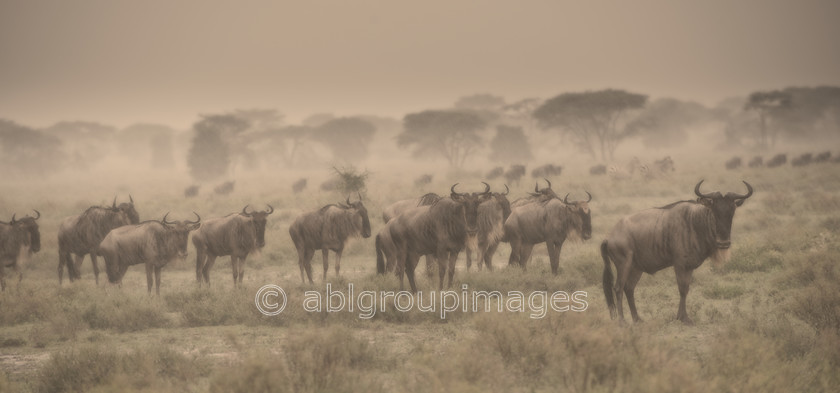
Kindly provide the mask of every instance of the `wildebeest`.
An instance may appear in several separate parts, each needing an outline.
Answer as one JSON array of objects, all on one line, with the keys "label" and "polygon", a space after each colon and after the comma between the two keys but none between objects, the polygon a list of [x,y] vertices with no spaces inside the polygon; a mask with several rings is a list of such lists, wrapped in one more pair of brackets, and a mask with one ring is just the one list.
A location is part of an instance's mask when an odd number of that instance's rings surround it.
[{"label": "wildebeest", "polygon": [[293,182],[292,189],[293,193],[297,194],[301,192],[306,188],[307,184],[307,179],[305,178],[301,178],[294,183]]},{"label": "wildebeest", "polygon": [[826,151],[816,155],[813,161],[814,163],[818,163],[827,162],[830,160],[831,156],[831,152],[830,151]]},{"label": "wildebeest", "polygon": [[736,156],[734,157],[733,157],[729,160],[725,162],[725,168],[728,170],[733,170],[741,167],[742,163],[742,159],[740,157]]},{"label": "wildebeest", "polygon": [[424,174],[415,179],[414,184],[418,188],[422,187],[431,183],[433,179],[433,175],[429,174]]},{"label": "wildebeest", "polygon": [[[723,196],[720,192],[704,193],[700,191],[702,180],[694,188],[698,200],[680,201],[658,208],[648,209],[626,217],[619,221],[601,245],[601,253],[604,264],[603,287],[612,319],[617,316],[623,321],[622,293],[627,296],[627,300],[633,320],[640,321],[634,302],[634,289],[643,273],[652,274],[670,266],[674,267],[680,295],[680,300],[677,318],[685,323],[692,323],[686,312],[686,300],[693,270],[699,267],[709,256],[718,261],[725,260],[731,243],[730,238],[732,222],[736,208],[754,193],[749,183],[744,182],[748,190],[747,194],[741,195],[730,192]],[[617,278],[614,284],[610,260],[616,266]]]},{"label": "wildebeest", "polygon": [[517,186],[519,185],[521,177],[525,175],[526,169],[525,165],[515,164],[516,165],[511,165],[509,169],[503,175],[505,179],[507,184],[514,184]]},{"label": "wildebeest", "polygon": [[199,193],[200,186],[198,185],[191,185],[185,189],[184,194],[185,198],[196,197]]},{"label": "wildebeest", "polygon": [[587,201],[568,201],[568,193],[563,200],[552,198],[544,202],[532,203],[514,208],[504,225],[504,239],[511,244],[511,252],[508,265],[519,264],[524,270],[533,249],[534,245],[545,242],[547,246],[552,273],[557,276],[559,265],[559,257],[563,243],[570,234],[576,234],[585,240],[591,238],[591,212],[588,204],[593,197],[587,192],[588,197]]},{"label": "wildebeest", "polygon": [[302,282],[306,283],[306,278],[313,284],[312,275],[311,260],[316,250],[322,250],[323,265],[324,269],[323,274],[325,282],[329,265],[328,260],[328,253],[331,249],[336,255],[335,272],[339,275],[341,257],[348,238],[352,236],[367,238],[371,237],[371,229],[367,210],[363,204],[359,194],[359,201],[351,203],[348,196],[345,204],[330,204],[316,210],[305,213],[297,217],[290,227],[289,232],[298,253],[298,259]]},{"label": "wildebeest", "polygon": [[756,156],[749,162],[748,166],[751,168],[759,167],[763,166],[763,158],[760,156]]},{"label": "wildebeest", "polygon": [[670,156],[667,156],[662,159],[654,161],[652,165],[640,164],[638,168],[644,179],[651,180],[668,177],[670,173],[675,171],[674,164]]},{"label": "wildebeest", "polygon": [[147,289],[150,294],[153,282],[153,272],[156,292],[159,296],[161,268],[177,257],[183,260],[186,258],[189,232],[200,227],[201,217],[194,211],[197,221],[167,221],[168,213],[159,221],[154,220],[142,222],[136,225],[128,225],[117,228],[109,232],[99,247],[100,255],[104,257],[108,279],[113,284],[120,284],[128,267],[137,264],[144,264],[147,278]]},{"label": "wildebeest", "polygon": [[602,164],[601,164],[590,167],[589,171],[590,175],[605,175],[607,171],[607,167]]},{"label": "wildebeest", "polygon": [[[383,211],[383,222],[387,224],[395,217],[408,210],[415,207],[431,205],[442,198],[434,193],[428,193],[418,198],[398,201],[386,207]],[[384,257],[386,262],[385,269],[380,272],[380,274],[394,270],[396,258],[395,247],[390,237],[390,233],[384,233],[390,229],[387,225],[380,230],[375,241],[376,246],[377,258]],[[429,276],[433,275],[435,261],[433,255],[425,255],[426,267],[426,274]]]},{"label": "wildebeest", "polygon": [[[140,223],[139,215],[134,206],[133,199],[130,195],[130,202],[117,205],[115,197],[111,207],[92,206],[80,215],[65,218],[58,230],[58,255],[59,259],[58,268],[59,284],[63,282],[63,272],[66,265],[70,282],[81,278],[81,266],[86,254],[90,255],[96,282],[98,285],[99,267],[97,259],[99,246],[108,233],[112,230],[125,225]],[[74,262],[71,256],[76,256]]]},{"label": "wildebeest", "polygon": [[653,166],[651,166],[661,173],[675,172],[674,162],[670,156],[667,156],[662,159],[654,161]]},{"label": "wildebeest", "polygon": [[203,281],[209,285],[209,272],[217,257],[230,255],[234,286],[242,283],[244,272],[244,264],[248,254],[260,250],[265,244],[265,229],[267,218],[274,210],[272,206],[268,204],[268,210],[247,212],[247,204],[241,212],[230,214],[224,217],[206,220],[192,236],[192,242],[196,250],[196,278],[199,284]]},{"label": "wildebeest", "polygon": [[562,172],[562,166],[550,164],[547,164],[542,166],[535,168],[531,171],[531,176],[534,178],[542,178],[556,176],[560,176]]},{"label": "wildebeest", "polygon": [[504,168],[500,166],[494,168],[487,173],[486,176],[487,179],[492,180],[501,177],[504,173]]},{"label": "wildebeest", "polygon": [[[505,185],[506,192],[502,193],[494,192],[490,194],[492,197],[478,206],[478,223],[476,260],[479,270],[482,268],[482,264],[492,271],[492,258],[499,244],[502,240],[504,233],[503,225],[511,213],[511,205],[506,196],[509,194],[509,188]],[[467,268],[470,269],[472,256],[471,247],[466,247],[466,260]]]},{"label": "wildebeest", "polygon": [[791,164],[793,166],[806,166],[812,163],[813,157],[811,153],[805,153],[796,158],[792,159]]},{"label": "wildebeest", "polygon": [[787,158],[786,154],[778,154],[768,161],[766,165],[769,168],[774,168],[783,165],[787,163]]},{"label": "wildebeest", "polygon": [[36,217],[26,216],[18,220],[14,214],[9,222],[0,222],[0,289],[5,290],[6,286],[5,273],[5,268],[11,268],[18,274],[18,286],[22,280],[21,262],[32,253],[37,253],[41,248],[39,227],[36,221],[41,217],[40,213],[35,209]]},{"label": "wildebeest", "polygon": [[534,192],[525,197],[519,198],[515,200],[511,203],[511,207],[513,208],[521,206],[535,202],[545,202],[551,199],[558,198],[557,194],[553,191],[551,183],[548,179],[544,179],[548,186],[540,190],[536,182]]},{"label": "wildebeest", "polygon": [[214,188],[214,192],[219,195],[227,195],[233,192],[235,184],[235,181],[228,181],[219,185]]},{"label": "wildebeest", "polygon": [[[390,233],[396,249],[398,268],[407,275],[412,291],[416,292],[414,269],[421,255],[434,254],[438,263],[439,285],[442,290],[447,271],[449,275],[448,286],[452,284],[457,256],[465,246],[469,236],[474,243],[478,225],[478,206],[490,197],[490,187],[485,183],[485,190],[480,193],[459,193],[455,191],[456,184],[451,187],[450,197],[441,199],[432,205],[412,208],[391,221]],[[402,272],[400,278],[400,288],[404,287]]]}]

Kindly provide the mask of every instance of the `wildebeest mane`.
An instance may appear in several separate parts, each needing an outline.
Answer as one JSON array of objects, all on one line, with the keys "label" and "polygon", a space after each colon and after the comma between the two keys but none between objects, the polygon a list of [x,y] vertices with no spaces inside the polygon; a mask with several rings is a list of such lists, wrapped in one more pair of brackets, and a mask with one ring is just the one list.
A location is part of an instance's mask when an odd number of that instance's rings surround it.
[{"label": "wildebeest mane", "polygon": [[427,193],[419,198],[417,206],[421,206],[432,205],[438,202],[442,197],[434,193]]},{"label": "wildebeest mane", "polygon": [[679,201],[673,202],[672,203],[659,207],[654,207],[657,209],[665,209],[663,210],[671,209],[679,204],[684,203],[697,203],[697,201],[695,200],[683,200]]}]

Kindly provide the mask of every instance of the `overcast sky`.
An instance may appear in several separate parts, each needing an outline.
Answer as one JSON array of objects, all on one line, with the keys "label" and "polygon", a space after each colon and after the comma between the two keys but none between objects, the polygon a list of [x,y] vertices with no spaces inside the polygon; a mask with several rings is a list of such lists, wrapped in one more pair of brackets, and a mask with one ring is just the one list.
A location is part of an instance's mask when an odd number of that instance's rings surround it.
[{"label": "overcast sky", "polygon": [[840,85],[840,1],[705,0],[701,1],[530,1],[391,0],[289,1],[226,1],[0,0],[0,117],[41,128],[60,120],[92,120],[123,127],[143,120],[187,129],[200,114],[252,108],[276,108],[295,124],[311,113],[330,112],[338,115],[375,114],[399,117],[423,109],[450,107],[459,96],[485,92],[504,96],[509,102],[528,97],[549,98],[559,93],[614,87],[658,97],[688,98],[711,106],[726,97],[788,86]]}]

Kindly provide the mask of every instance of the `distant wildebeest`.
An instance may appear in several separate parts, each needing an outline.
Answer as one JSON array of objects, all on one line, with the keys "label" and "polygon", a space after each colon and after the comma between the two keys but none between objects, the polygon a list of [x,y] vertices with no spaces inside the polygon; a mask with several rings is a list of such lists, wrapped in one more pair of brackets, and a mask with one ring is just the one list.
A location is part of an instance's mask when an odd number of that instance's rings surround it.
[{"label": "distant wildebeest", "polygon": [[424,174],[415,179],[414,183],[415,187],[419,188],[427,185],[431,183],[433,179],[433,175],[429,174]]},{"label": "distant wildebeest", "polygon": [[496,167],[491,170],[486,174],[486,178],[490,180],[493,180],[500,177],[504,174],[504,168],[500,166]]},{"label": "distant wildebeest", "polygon": [[292,188],[293,193],[297,194],[301,192],[306,188],[307,184],[307,180],[306,178],[302,178],[293,183]]},{"label": "distant wildebeest", "polygon": [[796,167],[801,166],[806,166],[812,163],[813,157],[811,153],[805,153],[791,160],[791,165]]},{"label": "distant wildebeest", "polygon": [[185,189],[184,194],[185,198],[196,197],[199,193],[200,186],[198,185],[191,185]]},{"label": "distant wildebeest", "polygon": [[[648,209],[626,217],[619,221],[601,245],[601,253],[604,264],[603,287],[612,319],[617,316],[623,321],[622,294],[626,295],[633,321],[640,321],[634,301],[634,289],[643,273],[652,274],[667,267],[674,266],[680,297],[677,318],[685,323],[692,323],[686,312],[686,300],[693,270],[697,269],[709,256],[718,262],[725,260],[731,243],[730,236],[735,209],[753,194],[753,188],[745,182],[748,192],[742,195],[729,192],[724,196],[720,192],[706,193],[699,192],[702,180],[694,188],[698,200],[680,201],[658,208]],[[610,260],[616,266],[617,278],[614,284]]]},{"label": "distant wildebeest", "polygon": [[517,165],[511,165],[509,169],[503,175],[505,179],[507,184],[510,184],[518,186],[520,182],[521,177],[525,175],[526,167],[523,165],[515,164]]},{"label": "distant wildebeest", "polygon": [[563,244],[569,235],[577,234],[584,240],[591,238],[591,212],[588,204],[593,197],[587,192],[588,197],[587,201],[568,201],[568,193],[563,200],[552,198],[547,201],[528,204],[514,208],[504,225],[504,240],[509,242],[511,246],[509,265],[518,265],[525,269],[534,245],[545,242],[548,250],[551,269],[554,275],[558,274],[560,252]]},{"label": "distant wildebeest", "polygon": [[813,161],[814,163],[818,163],[827,162],[830,160],[831,156],[831,152],[830,151],[826,151],[816,155]]},{"label": "distant wildebeest", "polygon": [[153,272],[156,294],[160,295],[161,268],[177,257],[182,260],[186,259],[189,232],[200,227],[201,217],[195,212],[196,221],[167,221],[168,212],[161,221],[152,220],[142,222],[136,225],[127,225],[111,230],[99,246],[100,255],[104,257],[108,279],[113,284],[120,284],[129,266],[139,264],[144,264],[147,278],[147,289],[150,294],[153,283]]},{"label": "distant wildebeest", "polygon": [[656,170],[662,173],[674,172],[675,170],[674,162],[670,156],[667,156],[662,159],[654,161],[653,166]]},{"label": "distant wildebeest", "polygon": [[774,168],[783,165],[787,163],[787,158],[786,154],[778,154],[768,161],[766,165],[769,168]]},{"label": "distant wildebeest", "polygon": [[242,283],[244,272],[244,265],[248,254],[262,249],[265,244],[265,229],[267,218],[274,210],[272,206],[268,204],[268,210],[247,212],[247,204],[241,212],[230,214],[224,217],[206,220],[192,236],[192,242],[196,250],[196,278],[199,284],[203,281],[209,285],[209,273],[217,257],[230,255],[234,286]]},{"label": "distant wildebeest", "polygon": [[6,268],[11,268],[18,274],[18,286],[22,280],[21,263],[30,255],[39,251],[41,246],[39,226],[36,222],[42,215],[35,209],[36,217],[26,216],[18,220],[14,214],[9,222],[0,222],[0,289],[5,290],[6,286],[5,274],[4,272]]},{"label": "distant wildebeest", "polygon": [[646,180],[651,180],[663,178],[667,178],[670,174],[670,173],[675,171],[674,163],[670,156],[667,156],[662,159],[654,161],[652,165],[640,164],[638,168],[642,176]]},{"label": "distant wildebeest", "polygon": [[763,158],[760,156],[756,156],[752,159],[751,159],[748,165],[750,168],[754,168],[763,166]]},{"label": "distant wildebeest", "polygon": [[550,164],[547,164],[536,168],[531,171],[531,176],[534,178],[542,178],[556,176],[560,176],[562,172],[562,166]]},{"label": "distant wildebeest", "polygon": [[536,182],[534,192],[525,197],[519,198],[515,200],[511,203],[511,208],[513,208],[521,206],[535,202],[545,202],[551,199],[559,198],[554,191],[551,187],[552,187],[551,183],[548,179],[544,179],[548,186],[540,190]]},{"label": "distant wildebeest", "polygon": [[[480,271],[483,264],[488,270],[492,270],[492,258],[499,244],[504,236],[504,223],[511,214],[511,205],[506,196],[509,194],[509,188],[505,185],[505,193],[491,192],[491,198],[482,203],[478,207],[478,222],[476,262]],[[471,267],[472,257],[471,247],[466,247],[466,261],[467,269]]]},{"label": "distant wildebeest", "polygon": [[219,185],[214,188],[214,192],[219,195],[227,195],[233,192],[235,184],[235,181],[228,181]]},{"label": "distant wildebeest", "polygon": [[331,249],[335,253],[336,259],[335,269],[336,275],[340,275],[340,263],[343,250],[347,243],[348,238],[361,236],[368,239],[371,235],[371,229],[367,210],[363,204],[359,194],[359,201],[351,203],[348,197],[345,204],[330,204],[316,210],[305,213],[297,217],[290,227],[289,232],[298,254],[298,259],[302,282],[306,283],[306,278],[313,284],[312,275],[311,260],[316,250],[322,250],[323,266],[323,279],[326,280],[329,265],[328,260],[328,253]]},{"label": "distant wildebeest", "polygon": [[[491,197],[489,185],[485,183],[485,190],[480,193],[459,193],[455,191],[456,184],[451,187],[449,198],[443,198],[429,206],[415,207],[401,214],[391,221],[390,233],[396,249],[398,269],[408,277],[412,292],[416,292],[416,287],[414,271],[420,256],[434,254],[438,264],[439,286],[441,290],[448,271],[449,277],[447,286],[451,286],[455,271],[455,263],[458,255],[470,239],[470,247],[474,247],[475,237],[478,230],[478,206]],[[400,273],[400,288],[404,287],[403,274]]]},{"label": "distant wildebeest", "polygon": [[[383,211],[383,222],[387,224],[395,217],[412,208],[420,206],[427,206],[435,203],[442,198],[434,193],[428,193],[418,198],[398,201],[386,207]],[[390,233],[384,233],[390,229],[386,224],[377,235],[376,243],[377,257],[384,257],[386,262],[385,269],[381,273],[393,271],[396,264],[396,250],[390,237]],[[431,276],[434,272],[435,256],[430,254],[425,256],[427,276]],[[396,271],[397,275],[401,272]]]},{"label": "distant wildebeest", "polygon": [[342,183],[340,179],[336,178],[332,178],[327,180],[322,183],[321,183],[320,187],[321,191],[325,191],[326,192],[337,190],[341,183]]},{"label": "distant wildebeest", "polygon": [[[135,209],[133,199],[130,195],[130,202],[116,205],[116,196],[111,207],[92,206],[80,215],[68,217],[60,224],[58,231],[58,275],[60,285],[63,280],[63,274],[65,265],[71,282],[81,278],[81,268],[85,255],[89,254],[93,267],[96,282],[98,285],[99,267],[97,258],[100,244],[109,232],[114,229],[126,225],[140,223],[139,215]],[[71,257],[75,255],[75,261]]]},{"label": "distant wildebeest", "polygon": [[590,175],[605,175],[607,172],[607,168],[604,164],[601,164],[590,167],[589,171]]},{"label": "distant wildebeest", "polygon": [[734,157],[733,157],[729,160],[725,162],[725,168],[728,170],[733,170],[741,167],[742,163],[742,159],[740,157],[736,156]]}]

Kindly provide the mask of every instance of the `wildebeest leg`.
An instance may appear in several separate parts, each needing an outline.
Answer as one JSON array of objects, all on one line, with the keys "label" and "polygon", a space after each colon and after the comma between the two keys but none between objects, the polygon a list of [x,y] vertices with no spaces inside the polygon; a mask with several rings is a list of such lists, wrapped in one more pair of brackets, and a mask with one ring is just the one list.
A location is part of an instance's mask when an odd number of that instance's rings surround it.
[{"label": "wildebeest leg", "polygon": [[556,276],[558,273],[559,266],[559,262],[560,246],[549,240],[546,243],[549,256],[550,265],[552,272],[552,274]]},{"label": "wildebeest leg", "polygon": [[243,280],[244,276],[244,272],[245,260],[247,256],[243,256],[239,258],[238,259],[238,271],[239,269],[238,283],[241,287]]},{"label": "wildebeest leg", "polygon": [[305,283],[303,274],[305,269],[305,271],[310,284],[313,284],[312,276],[312,272],[311,261],[314,255],[315,250],[313,249],[307,248],[303,250],[302,259],[300,263],[301,265],[301,274],[302,282]]},{"label": "wildebeest leg", "polygon": [[196,278],[199,285],[201,284],[203,275],[204,267],[207,257],[205,251],[202,247],[196,246]]},{"label": "wildebeest leg", "polygon": [[675,264],[674,268],[676,275],[680,296],[680,300],[677,318],[685,324],[692,325],[693,321],[688,317],[686,309],[686,300],[689,290],[689,286],[691,281],[692,271],[687,269],[678,267]]},{"label": "wildebeest leg", "polygon": [[491,271],[493,270],[492,263],[492,259],[498,247],[499,243],[495,243],[493,244],[489,244],[486,251],[483,256],[483,261],[488,270]]},{"label": "wildebeest leg", "polygon": [[99,282],[98,280],[99,272],[99,271],[97,255],[96,256],[97,252],[95,251],[94,251],[90,253],[90,257],[92,262],[94,274],[95,274],[95,282],[97,286]]},{"label": "wildebeest leg", "polygon": [[231,255],[231,262],[233,281],[233,283],[234,289],[237,285],[238,280],[239,282],[239,275],[240,271],[239,266],[239,259],[236,255]]},{"label": "wildebeest leg", "polygon": [[628,281],[628,277],[632,268],[633,254],[632,250],[629,250],[623,259],[619,254],[613,259],[616,266],[617,275],[613,290],[615,297],[617,311],[620,321],[624,322],[623,305],[623,294],[625,286]]},{"label": "wildebeest leg", "polygon": [[326,282],[328,270],[329,263],[328,260],[328,255],[329,251],[327,248],[323,248],[325,249],[322,249],[323,272],[323,280]]},{"label": "wildebeest leg", "polygon": [[74,257],[75,274],[68,270],[68,275],[71,282],[77,280],[81,278],[81,268],[84,258],[85,254],[75,254]]},{"label": "wildebeest leg", "polygon": [[156,295],[160,295],[161,272],[161,267],[159,266],[155,266],[154,269],[155,281]]},{"label": "wildebeest leg", "polygon": [[[408,252],[406,256],[404,269],[413,293],[417,292],[416,286],[415,275],[415,270],[418,263],[419,263],[420,255],[413,252]],[[402,281],[401,279],[401,290],[403,290]]]},{"label": "wildebeest leg", "polygon": [[5,260],[0,260],[0,290],[5,291],[6,283],[4,269],[6,262]]},{"label": "wildebeest leg", "polygon": [[447,288],[451,288],[455,272],[455,267],[457,259],[458,253],[456,252],[450,252],[448,260],[448,273]]},{"label": "wildebeest leg", "polygon": [[[66,264],[66,260],[68,260],[64,258],[69,258],[69,254],[61,251],[59,251],[59,257],[58,272],[59,284],[61,285],[63,281],[63,272]],[[67,257],[64,256],[67,255]]]},{"label": "wildebeest leg", "polygon": [[438,263],[439,290],[443,290],[443,286],[445,277],[447,272],[447,266],[449,258],[448,257],[448,253],[445,251],[437,251],[435,258]]},{"label": "wildebeest leg", "polygon": [[[472,248],[468,247],[466,249],[466,265],[467,271],[469,271],[471,267],[472,263],[472,254],[471,249]],[[479,259],[478,265],[480,266],[480,261]]]},{"label": "wildebeest leg", "polygon": [[642,319],[638,316],[635,303],[634,296],[634,290],[643,272],[636,268],[631,268],[626,282],[624,287],[624,291],[633,320],[635,323],[642,322]]},{"label": "wildebeest leg", "polygon": [[13,270],[14,270],[18,277],[18,278],[16,286],[16,290],[19,290],[22,280],[22,272],[18,263],[16,263],[12,265]]},{"label": "wildebeest leg", "polygon": [[534,245],[530,244],[522,243],[520,247],[519,260],[519,264],[523,270],[526,270],[526,265],[530,258]]},{"label": "wildebeest leg", "polygon": [[[425,262],[425,270],[426,276],[430,279],[434,277],[435,269],[437,265],[433,254],[428,254],[424,256]],[[419,263],[419,256],[418,259],[415,263]]]},{"label": "wildebeest leg", "polygon": [[[206,258],[202,268],[201,274],[204,280],[209,287],[210,284],[209,277],[209,273],[213,266],[217,257],[211,254],[207,254],[205,258]],[[199,282],[201,282],[201,278],[199,278]]]},{"label": "wildebeest leg", "polygon": [[339,276],[340,270],[340,264],[341,258],[343,251],[343,249],[338,249],[340,250],[335,251],[335,257],[336,259],[335,264],[335,268],[336,276]]},{"label": "wildebeest leg", "polygon": [[509,266],[516,265],[521,265],[519,259],[520,255],[521,243],[521,239],[513,235],[510,240],[511,252],[509,258]]},{"label": "wildebeest leg", "polygon": [[149,294],[151,294],[151,292],[153,284],[153,268],[152,264],[147,262],[145,265],[145,267],[147,278],[147,289]]}]

